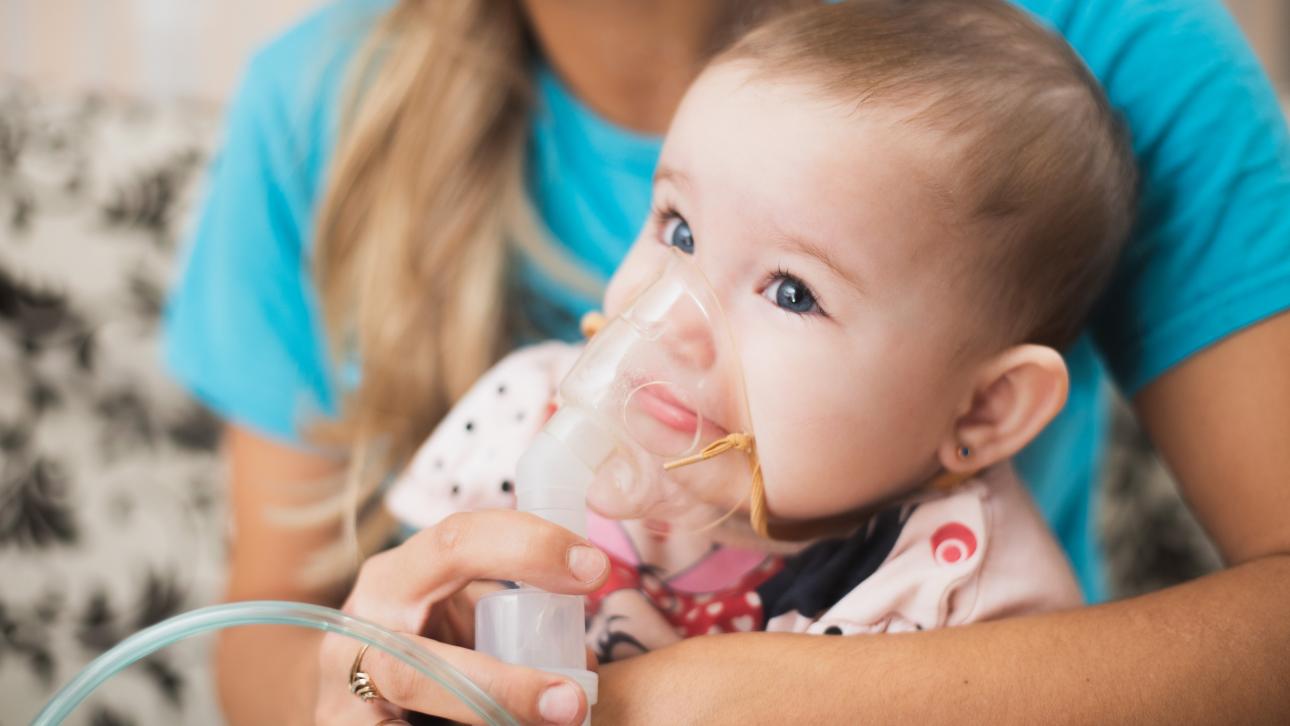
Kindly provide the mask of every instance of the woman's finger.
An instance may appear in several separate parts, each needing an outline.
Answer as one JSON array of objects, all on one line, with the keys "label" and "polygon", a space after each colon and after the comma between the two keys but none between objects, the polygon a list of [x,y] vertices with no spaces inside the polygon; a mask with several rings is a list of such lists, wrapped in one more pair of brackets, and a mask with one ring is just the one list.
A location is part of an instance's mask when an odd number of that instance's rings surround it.
[{"label": "woman's finger", "polygon": [[531,514],[512,511],[487,511],[453,514],[440,523],[418,533],[396,548],[374,555],[364,563],[345,610],[401,630],[419,633],[424,623],[411,619],[425,614],[424,604],[442,600],[475,579],[518,580],[552,592],[586,593],[600,585],[609,570],[607,557],[583,538]]},{"label": "woman's finger", "polygon": [[[328,634],[323,638],[320,648],[320,660],[313,723],[317,726],[329,726],[372,725],[402,716],[404,710],[393,703],[380,699],[365,701],[351,691],[350,670],[363,646],[361,642],[336,634]],[[369,650],[363,654],[361,666],[366,673],[373,650]]]},{"label": "woman's finger", "polygon": [[[481,689],[522,724],[580,724],[587,709],[586,696],[574,681],[551,673],[507,664],[477,652],[408,634],[403,634],[430,652],[440,657]],[[447,689],[400,660],[377,649],[369,648],[364,655],[361,667],[389,703],[410,711],[430,714],[465,723],[481,724],[483,719]],[[355,653],[360,645],[350,640]]]}]

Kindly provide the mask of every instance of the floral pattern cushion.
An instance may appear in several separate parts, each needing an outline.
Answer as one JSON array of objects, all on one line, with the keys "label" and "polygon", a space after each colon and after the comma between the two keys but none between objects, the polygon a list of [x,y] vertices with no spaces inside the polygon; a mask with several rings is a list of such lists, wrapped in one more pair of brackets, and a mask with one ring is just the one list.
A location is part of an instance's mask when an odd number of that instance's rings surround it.
[{"label": "floral pattern cushion", "polygon": [[[0,86],[0,574],[0,724],[26,723],[49,697],[95,656],[135,630],[218,598],[223,555],[224,519],[217,466],[215,421],[166,379],[160,361],[159,318],[179,234],[219,124],[213,110],[191,107],[156,108],[95,97],[58,101],[41,98],[28,87]],[[114,678],[80,708],[76,722],[98,724],[219,723],[206,665],[209,639],[167,648]]]}]

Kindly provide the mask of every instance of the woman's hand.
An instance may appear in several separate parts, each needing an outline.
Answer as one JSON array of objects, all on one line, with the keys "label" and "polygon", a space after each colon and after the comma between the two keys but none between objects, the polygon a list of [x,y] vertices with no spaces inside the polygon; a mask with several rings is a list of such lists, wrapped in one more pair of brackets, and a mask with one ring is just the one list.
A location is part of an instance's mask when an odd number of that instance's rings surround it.
[{"label": "woman's hand", "polygon": [[[554,592],[577,594],[590,592],[602,583],[608,570],[608,558],[584,539],[530,514],[508,511],[455,514],[396,547],[367,559],[342,610],[400,633],[450,663],[524,724],[580,724],[588,710],[585,694],[574,682],[550,673],[506,664],[473,651],[473,607],[479,596],[496,587],[479,580],[518,580]],[[467,723],[479,723],[478,717],[452,695],[404,663],[376,649],[366,650],[361,666],[386,701],[363,702],[349,691],[349,673],[361,645],[346,637],[329,633],[322,641],[319,654],[319,682],[315,723],[369,726],[411,710]]]}]

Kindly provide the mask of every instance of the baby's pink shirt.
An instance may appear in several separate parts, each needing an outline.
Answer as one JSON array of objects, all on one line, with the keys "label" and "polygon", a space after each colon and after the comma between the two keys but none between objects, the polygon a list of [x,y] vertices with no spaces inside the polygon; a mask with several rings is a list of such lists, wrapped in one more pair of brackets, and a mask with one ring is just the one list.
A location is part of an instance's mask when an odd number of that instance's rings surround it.
[{"label": "baby's pink shirt", "polygon": [[710,553],[684,571],[665,577],[640,557],[621,524],[592,516],[590,538],[612,557],[611,580],[589,599],[588,643],[602,660],[619,659],[694,635],[763,630],[834,635],[914,631],[1081,606],[1082,594],[1063,552],[1009,464],[994,466],[946,493],[931,494],[884,509],[851,535],[813,542],[795,555],[779,556],[753,550],[714,545]]}]

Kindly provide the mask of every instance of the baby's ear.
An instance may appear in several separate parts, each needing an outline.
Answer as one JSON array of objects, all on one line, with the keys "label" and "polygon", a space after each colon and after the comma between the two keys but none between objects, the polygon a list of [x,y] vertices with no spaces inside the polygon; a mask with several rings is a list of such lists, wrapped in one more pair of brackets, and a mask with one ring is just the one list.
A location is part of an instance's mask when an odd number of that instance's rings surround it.
[{"label": "baby's ear", "polygon": [[1026,344],[1010,348],[983,363],[975,374],[970,397],[963,400],[951,431],[939,448],[938,457],[946,470],[961,473],[979,470],[1012,457],[1037,436],[1062,408],[1066,400],[1069,386],[1068,374],[1063,358],[1057,351],[1045,346]]}]

